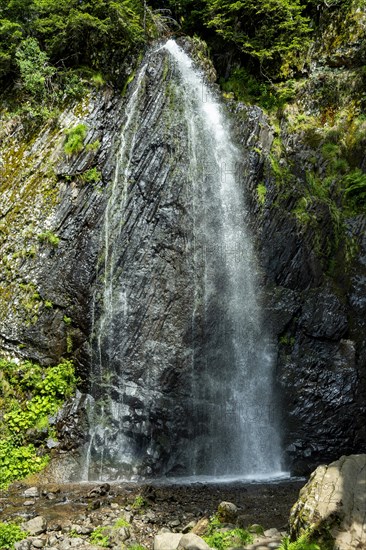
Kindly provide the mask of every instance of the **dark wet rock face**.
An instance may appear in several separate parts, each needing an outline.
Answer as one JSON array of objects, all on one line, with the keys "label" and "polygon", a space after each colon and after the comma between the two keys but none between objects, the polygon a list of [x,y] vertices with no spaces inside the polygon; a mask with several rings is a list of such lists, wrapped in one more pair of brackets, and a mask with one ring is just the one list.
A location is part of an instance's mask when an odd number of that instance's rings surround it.
[{"label": "dark wet rock face", "polygon": [[[1,252],[0,279],[0,343],[2,352],[12,357],[29,358],[48,364],[57,362],[61,356],[74,357],[85,389],[90,389],[92,349],[96,350],[93,316],[102,312],[104,218],[115,172],[117,151],[121,143],[121,130],[126,122],[124,107],[132,94],[122,100],[117,92],[105,91],[91,94],[81,103],[65,111],[56,123],[47,123],[33,137],[25,138],[20,125],[5,126],[0,130],[2,161],[0,239]],[[277,382],[282,398],[284,437],[287,459],[294,473],[307,473],[316,465],[365,448],[366,358],[366,259],[365,216],[351,220],[348,227],[360,247],[352,263],[339,278],[328,276],[324,259],[315,252],[313,229],[301,233],[292,212],[295,199],[281,197],[268,161],[273,135],[260,108],[237,106],[231,108],[236,139],[242,147],[246,186],[249,191],[249,221],[259,252],[264,286],[266,290],[265,310],[268,326],[278,339]],[[112,329],[123,334],[119,346],[110,347],[101,359],[106,364],[116,363],[117,373],[123,371],[127,382],[122,398],[113,387],[113,379],[105,382],[112,398],[121,405],[107,418],[111,426],[123,424],[132,452],[139,453],[147,474],[162,467],[179,471],[180,461],[169,464],[172,449],[180,445],[183,465],[189,454],[189,434],[187,430],[185,402],[190,390],[187,380],[190,352],[193,266],[188,252],[192,237],[192,220],[189,213],[193,197],[182,184],[181,174],[189,160],[185,143],[186,124],[174,108],[174,93],[166,94],[167,67],[162,53],[147,70],[139,126],[135,128],[135,155],[130,159],[132,175],[126,215],[116,243],[122,252],[113,277],[131,281],[128,330],[123,332],[123,302],[114,297],[114,307],[121,307],[121,317]],[[75,402],[57,418],[63,451],[75,448],[87,432]],[[84,152],[68,158],[63,152],[64,130],[82,122],[88,126]],[[300,169],[308,161],[301,144],[287,134],[286,141]],[[333,229],[325,211],[319,245],[322,250]],[[95,166],[101,174],[100,181],[85,184],[81,175]],[[267,189],[265,206],[257,204],[256,185],[264,181]],[[59,236],[58,246],[38,237],[47,230]],[[115,198],[117,210],[125,199],[122,194]],[[103,446],[103,439],[96,434],[95,448]],[[131,357],[127,366],[121,362],[122,353]],[[171,119],[160,116],[165,109],[171,109]],[[100,146],[86,148],[99,140]],[[110,440],[112,446],[122,442]]]},{"label": "dark wet rock face", "polygon": [[[315,250],[313,229],[300,230],[293,213],[294,199],[288,198],[281,199],[281,194],[268,163],[272,134],[265,118],[258,108],[236,107],[234,111],[234,122],[238,138],[247,148],[244,158],[246,172],[249,176],[248,185],[252,192],[250,221],[260,254],[264,286],[266,290],[266,308],[268,324],[278,340],[277,382],[282,399],[285,451],[292,472],[298,474],[309,473],[314,466],[325,461],[333,460],[343,454],[362,451],[366,444],[365,430],[362,419],[365,414],[366,391],[365,376],[365,322],[364,318],[365,262],[365,218],[361,215],[349,222],[351,233],[359,248],[351,266],[344,264],[340,276],[329,277],[322,255]],[[306,162],[301,141],[296,142],[295,136],[284,134],[283,139],[292,140],[292,150],[301,174],[301,162]],[[265,182],[267,191],[265,206],[258,205],[256,187],[261,180]],[[324,215],[320,238],[325,241],[333,231],[328,217]],[[261,154],[256,153],[259,146]]]},{"label": "dark wet rock face", "polygon": [[[25,357],[47,364],[57,362],[61,356],[75,356],[79,366],[79,372],[86,380],[89,367],[89,354],[88,343],[90,332],[92,289],[95,281],[100,229],[104,211],[106,190],[113,168],[114,148],[120,116],[121,100],[109,91],[89,94],[82,102],[63,112],[57,121],[50,121],[31,135],[27,135],[21,125],[2,129],[1,151],[4,162],[1,169],[1,243],[2,259],[0,269],[1,284],[0,307],[0,334],[2,351],[13,356]],[[84,152],[67,157],[63,150],[65,131],[81,123],[87,126]],[[101,176],[93,183],[86,183],[82,177],[92,168],[97,168]],[[51,241],[54,236],[59,241]]]}]

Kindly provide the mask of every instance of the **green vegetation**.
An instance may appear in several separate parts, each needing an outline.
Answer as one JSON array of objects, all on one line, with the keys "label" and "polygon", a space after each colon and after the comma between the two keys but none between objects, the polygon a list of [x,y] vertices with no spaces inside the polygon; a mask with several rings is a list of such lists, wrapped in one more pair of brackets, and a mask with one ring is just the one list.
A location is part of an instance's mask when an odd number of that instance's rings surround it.
[{"label": "green vegetation", "polygon": [[50,66],[47,54],[41,50],[36,39],[29,37],[21,42],[15,53],[16,63],[19,69],[22,85],[25,91],[29,93],[32,98],[39,99],[43,99],[46,94],[51,87],[51,80],[56,70],[54,67]]},{"label": "green vegetation", "polygon": [[253,542],[253,538],[251,534],[246,530],[237,528],[232,530],[222,531],[217,531],[209,535],[203,537],[209,546],[218,550],[223,550],[237,546],[241,546]]},{"label": "green vegetation", "polygon": [[223,525],[215,514],[211,519],[206,533],[203,538],[209,546],[218,550],[224,550],[236,546],[242,546],[253,542],[253,536],[249,531],[240,528],[230,529],[226,529],[224,523]]},{"label": "green vegetation", "polygon": [[140,510],[144,507],[145,507],[147,503],[143,496],[139,495],[138,494],[135,498],[133,503],[132,504],[132,508],[136,510]]},{"label": "green vegetation", "polygon": [[89,2],[46,0],[19,0],[10,3],[3,0],[0,3],[0,81],[15,82],[20,75],[30,95],[40,96],[51,83],[54,92],[73,77],[79,74],[93,75],[89,79],[97,86],[103,85],[105,78],[117,79],[121,59],[142,47],[147,37],[154,34],[153,24],[149,11],[144,14],[144,5],[142,0],[118,0],[111,2],[104,0],[93,0]]},{"label": "green vegetation", "polygon": [[22,363],[17,363],[5,360],[0,360],[0,409],[1,413],[0,432],[0,487],[3,488],[16,479],[21,479],[32,473],[38,472],[48,463],[49,457],[45,444],[48,438],[57,438],[54,429],[49,422],[49,418],[57,412],[65,400],[73,394],[76,386],[76,379],[73,366],[70,361],[64,361],[57,366],[43,368],[39,365],[26,361]]},{"label": "green vegetation", "polygon": [[98,527],[91,533],[90,538],[90,543],[93,544],[103,547],[107,547],[110,545],[110,541],[109,536],[105,534],[105,528],[101,527]]},{"label": "green vegetation", "polygon": [[24,539],[28,536],[28,533],[22,530],[17,524],[11,523],[0,523],[0,550],[6,550],[14,548],[14,543],[20,541]]},{"label": "green vegetation", "polygon": [[101,145],[99,140],[95,140],[95,141],[89,144],[87,144],[86,149],[86,151],[94,151],[94,152],[98,150],[100,146]]},{"label": "green vegetation", "polygon": [[279,340],[280,344],[289,346],[293,346],[295,342],[295,338],[293,336],[285,335],[283,336],[281,336]]},{"label": "green vegetation", "polygon": [[84,172],[81,177],[82,181],[87,184],[96,183],[101,180],[102,175],[101,172],[94,167]]},{"label": "green vegetation", "polygon": [[128,522],[123,518],[119,518],[115,523],[113,526],[113,527],[117,529],[117,528],[130,527],[130,523]]},{"label": "green vegetation", "polygon": [[321,547],[317,544],[313,542],[310,542],[307,535],[303,535],[294,542],[290,542],[290,539],[287,537],[283,540],[279,550],[321,550]]},{"label": "green vegetation", "polygon": [[261,71],[272,77],[287,71],[288,58],[293,53],[297,53],[305,48],[309,41],[308,36],[311,30],[309,19],[303,16],[304,7],[299,0],[242,0],[235,2],[228,0],[207,0],[208,15],[207,26],[214,29],[219,36],[223,38],[226,44],[234,46],[240,52],[248,56],[259,63]]},{"label": "green vegetation", "polygon": [[64,145],[64,152],[68,155],[72,155],[80,153],[84,148],[84,141],[87,134],[87,126],[84,124],[79,124],[73,128],[66,130],[66,139]]},{"label": "green vegetation", "polygon": [[258,201],[261,206],[263,206],[265,202],[267,189],[263,183],[259,183],[257,187],[257,193]]},{"label": "green vegetation", "polygon": [[42,242],[45,242],[53,246],[53,247],[57,247],[59,245],[60,239],[59,237],[52,232],[48,230],[47,230],[38,235],[38,240]]}]

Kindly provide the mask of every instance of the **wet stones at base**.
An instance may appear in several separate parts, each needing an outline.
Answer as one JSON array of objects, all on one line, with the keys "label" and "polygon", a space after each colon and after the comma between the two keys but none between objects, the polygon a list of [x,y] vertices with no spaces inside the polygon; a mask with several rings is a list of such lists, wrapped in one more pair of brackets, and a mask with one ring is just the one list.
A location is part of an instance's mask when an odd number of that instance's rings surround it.
[{"label": "wet stones at base", "polygon": [[[291,504],[296,500],[297,490],[291,485],[283,492],[279,487],[218,487],[200,484],[187,487],[155,487],[153,498],[145,499],[143,505],[136,504],[144,493],[144,487],[133,485],[111,486],[107,492],[100,485],[46,485],[37,487],[39,496],[32,498],[33,505],[24,506],[30,499],[26,487],[18,484],[11,487],[10,491],[0,496],[0,506],[3,510],[2,520],[10,523],[17,522],[22,518],[22,528],[30,533],[25,540],[16,543],[15,550],[67,550],[77,548],[88,550],[101,549],[101,542],[112,550],[127,550],[137,544],[147,550],[152,550],[164,534],[163,540],[176,540],[176,550],[206,550],[210,547],[204,540],[211,517],[217,512],[220,501],[227,503],[226,509],[239,511],[237,522],[225,525],[225,529],[231,529],[237,526],[246,527],[258,517],[258,524],[264,521],[265,527],[285,525]],[[284,511],[278,520],[274,514],[273,491],[279,491],[281,495],[276,500],[285,502]],[[264,516],[259,514],[260,509],[264,510]],[[99,503],[97,508],[93,507],[95,502]],[[275,539],[271,537],[270,542],[274,543]],[[49,495],[55,496],[51,501]]]}]

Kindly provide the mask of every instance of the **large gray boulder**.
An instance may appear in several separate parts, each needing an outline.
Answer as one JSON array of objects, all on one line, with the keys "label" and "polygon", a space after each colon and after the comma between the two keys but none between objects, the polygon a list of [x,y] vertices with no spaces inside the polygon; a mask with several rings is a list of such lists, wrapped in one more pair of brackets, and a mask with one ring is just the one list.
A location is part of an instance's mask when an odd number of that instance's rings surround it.
[{"label": "large gray boulder", "polygon": [[182,533],[174,533],[168,532],[170,533],[162,533],[155,536],[153,546],[153,550],[177,550],[182,537]]},{"label": "large gray boulder", "polygon": [[210,548],[206,542],[202,538],[198,536],[193,533],[189,533],[182,536],[177,550],[210,550]]},{"label": "large gray boulder", "polygon": [[291,510],[290,521],[290,535],[293,540],[305,532],[310,532],[319,541],[328,544],[338,550],[349,550],[366,548],[366,454],[345,456],[327,466],[319,466],[311,476],[308,482],[300,492],[298,500]]},{"label": "large gray boulder", "polygon": [[39,535],[45,532],[47,527],[47,523],[44,517],[42,516],[37,516],[24,523],[23,525],[23,529],[29,533],[30,535],[35,536]]}]

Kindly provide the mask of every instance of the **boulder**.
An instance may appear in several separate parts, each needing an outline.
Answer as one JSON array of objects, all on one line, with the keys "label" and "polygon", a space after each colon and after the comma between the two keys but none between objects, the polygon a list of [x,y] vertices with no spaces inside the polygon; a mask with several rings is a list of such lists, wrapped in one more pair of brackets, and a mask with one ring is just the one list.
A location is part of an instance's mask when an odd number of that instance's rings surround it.
[{"label": "boulder", "polygon": [[366,454],[345,456],[327,466],[319,466],[311,476],[307,484],[301,489],[298,500],[291,510],[290,521],[290,533],[291,539],[295,539],[306,531],[310,532],[316,539],[325,544],[333,541],[336,550],[349,550],[366,548],[366,527],[365,523],[366,503]]},{"label": "boulder", "polygon": [[236,506],[236,505],[230,502],[221,502],[218,507],[218,510],[217,515],[219,519],[222,523],[235,523],[238,515],[238,510]]},{"label": "boulder", "polygon": [[23,529],[28,532],[31,536],[36,536],[45,532],[47,527],[47,524],[45,518],[41,516],[35,516],[37,517],[31,519],[25,523],[23,525]]},{"label": "boulder", "polygon": [[24,497],[31,498],[39,497],[39,491],[37,487],[33,487],[26,489],[23,494]]},{"label": "boulder", "polygon": [[179,546],[180,541],[182,537],[182,533],[163,533],[155,536],[153,546],[153,550],[177,550]]},{"label": "boulder", "polygon": [[193,533],[189,533],[184,535],[183,535],[179,543],[178,550],[210,550],[210,548],[204,540],[198,536]]},{"label": "boulder", "polygon": [[206,532],[209,525],[209,521],[208,518],[204,517],[205,518],[201,518],[194,527],[193,526],[192,532],[197,535],[202,535]]}]

